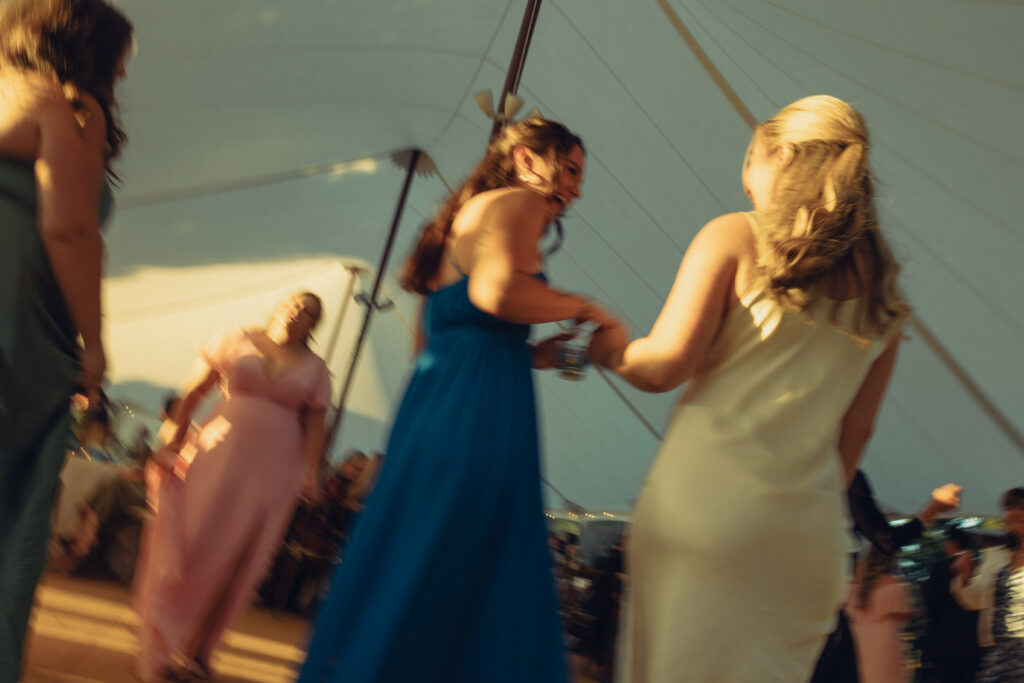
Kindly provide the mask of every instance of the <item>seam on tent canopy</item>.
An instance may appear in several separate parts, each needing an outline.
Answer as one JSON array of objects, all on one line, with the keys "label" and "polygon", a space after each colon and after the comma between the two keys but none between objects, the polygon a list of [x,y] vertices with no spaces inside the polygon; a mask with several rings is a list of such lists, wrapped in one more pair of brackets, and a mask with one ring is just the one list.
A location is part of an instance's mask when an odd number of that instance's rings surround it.
[{"label": "seam on tent canopy", "polygon": [[[574,409],[573,403],[564,399],[557,391],[542,391],[542,401],[556,403],[576,425],[585,424],[588,420]],[[566,437],[569,442],[578,442],[577,430],[572,429],[573,425],[566,425],[561,422],[544,420],[543,425],[545,430],[553,428]],[[606,483],[602,490],[608,490],[608,484],[613,491],[616,484],[621,483],[623,474],[619,472],[613,474],[606,466],[596,469],[592,467],[588,469],[601,473]],[[616,429],[617,438],[626,449],[633,445],[627,434],[620,429]],[[636,491],[642,483],[642,476],[631,478],[633,498],[629,501],[631,506],[635,498]],[[591,454],[593,465],[606,465],[607,461],[597,459],[597,452]],[[605,447],[599,452],[606,453],[614,453],[618,452],[615,448]],[[565,463],[574,463],[572,458],[564,458],[559,461]],[[660,443],[661,437],[656,432],[652,432],[656,441]],[[549,455],[544,457],[545,463],[554,462]],[[649,459],[653,456],[644,450],[642,455]],[[601,446],[608,446],[604,441],[598,440]],[[561,470],[572,469],[579,469],[562,466]],[[556,489],[557,493],[565,499],[561,492]],[[618,399],[624,398],[619,394]],[[644,421],[645,426],[649,425]]]},{"label": "seam on tent canopy", "polygon": [[[934,431],[927,428],[918,421],[907,407],[900,397],[888,392],[884,400],[900,417],[903,424],[907,425],[930,451],[934,453],[942,453],[948,450],[945,444],[934,436]],[[948,481],[965,482],[970,480],[969,472],[958,466],[965,462],[954,454],[952,461],[942,463],[949,469]],[[946,424],[956,430],[960,425],[950,425]],[[944,477],[947,475],[936,475]]]},{"label": "seam on tent canopy", "polygon": [[356,159],[337,161],[326,164],[317,164],[279,172],[220,181],[199,185],[139,194],[118,199],[118,208],[128,209],[139,208],[205,196],[251,189],[257,187],[283,183],[336,172],[339,166],[369,159],[380,160],[389,158],[394,149],[360,156]]},{"label": "seam on tent canopy", "polygon": [[931,66],[975,79],[984,81],[1024,93],[1024,85],[1005,81],[980,73],[958,68],[950,64],[944,64],[909,53],[898,50],[888,45],[870,40],[862,36],[851,33],[801,14],[770,0],[761,0],[761,1],[778,9],[808,22],[879,49]]},{"label": "seam on tent canopy", "polygon": [[918,316],[912,315],[910,322],[913,327],[925,340],[927,344],[959,382],[996,424],[1004,434],[1017,448],[1021,455],[1024,455],[1024,437],[980,387],[966,372],[938,340],[928,327],[923,324]]},{"label": "seam on tent canopy", "polygon": [[733,6],[728,0],[721,0],[724,5],[759,28],[813,61],[856,84],[866,91],[907,112],[937,127],[987,150],[1000,157],[1020,165],[1022,161],[1011,155],[1007,154],[1004,150],[974,138],[954,127],[931,118],[918,110],[911,108],[872,88],[867,84],[829,64]]},{"label": "seam on tent canopy", "polygon": [[[738,32],[732,25],[727,22],[709,6],[705,3],[698,0],[699,4],[726,29],[740,41],[748,47],[754,52],[765,62],[776,69],[779,74],[785,77],[794,85],[803,92],[809,89],[798,81],[786,70],[781,67],[777,63]],[[770,95],[766,95],[773,107],[777,109],[780,105],[776,98]],[[740,70],[748,79],[755,80],[749,74],[737,65]]]},{"label": "seam on tent canopy", "polygon": [[484,64],[487,63],[489,55],[505,21],[514,0],[509,0],[503,13],[479,62],[476,70],[469,81],[462,97],[452,111],[449,121],[443,126],[438,134],[428,143],[423,148],[428,149],[439,142],[448,131],[458,116],[477,80]]},{"label": "seam on tent canopy", "polygon": [[[715,45],[725,58],[739,71],[743,74],[753,87],[757,89],[766,99],[774,105],[774,98],[766,91],[761,86],[758,81],[743,68],[722,45],[715,37],[714,33],[703,23],[700,20],[697,15],[690,6],[685,6],[686,10],[695,25],[699,27],[706,35],[708,40]],[[712,13],[712,17],[717,20],[725,29],[732,30],[727,25],[723,24],[722,20]]]},{"label": "seam on tent canopy", "polygon": [[737,112],[750,128],[755,128],[758,122],[735,91],[714,64],[667,0],[655,0],[682,39],[690,49],[708,75]]},{"label": "seam on tent canopy", "polygon": [[[220,60],[250,60],[254,57],[300,57],[354,53],[380,52],[387,53],[422,53],[479,59],[479,53],[469,50],[462,50],[446,47],[418,45],[349,44],[331,44],[318,47],[304,45],[292,50],[270,50],[259,48],[250,53],[239,51],[218,54],[216,58]],[[185,62],[191,60],[206,62],[211,58],[205,52],[176,57],[175,61]]]},{"label": "seam on tent canopy", "polygon": [[903,234],[907,235],[924,254],[931,257],[936,266],[950,275],[981,304],[1003,322],[1016,330],[1024,337],[1024,327],[1009,313],[1003,310],[1001,306],[958,271],[950,266],[949,262],[934,251],[928,241],[919,237],[915,230],[897,216],[886,217],[886,223],[897,225],[901,227]]},{"label": "seam on tent canopy", "polygon": [[604,289],[595,277],[575,258],[567,247],[559,252],[575,264],[579,271],[584,274],[601,296],[600,300],[604,302],[612,302],[616,300],[616,297],[612,296],[608,291]]},{"label": "seam on tent canopy", "polygon": [[597,230],[584,218],[577,211],[575,217],[589,228],[594,235],[609,248],[612,252],[616,254],[619,258],[645,285],[659,300],[663,300],[661,293],[654,288],[632,264],[629,259],[625,258],[616,248],[607,241],[601,233]]},{"label": "seam on tent canopy", "polygon": [[[596,58],[606,69],[662,138],[691,172],[696,180],[700,183],[721,208],[725,211],[725,204],[705,182],[685,156],[662,129],[647,110],[643,106],[622,79],[580,29],[556,3],[551,3],[562,16],[566,22],[587,46]],[[666,237],[675,242],[666,232]]]},{"label": "seam on tent canopy", "polygon": [[607,375],[606,371],[600,367],[594,366],[597,372],[613,391],[629,408],[651,434],[660,442],[663,440],[663,436],[657,430],[640,412]]}]

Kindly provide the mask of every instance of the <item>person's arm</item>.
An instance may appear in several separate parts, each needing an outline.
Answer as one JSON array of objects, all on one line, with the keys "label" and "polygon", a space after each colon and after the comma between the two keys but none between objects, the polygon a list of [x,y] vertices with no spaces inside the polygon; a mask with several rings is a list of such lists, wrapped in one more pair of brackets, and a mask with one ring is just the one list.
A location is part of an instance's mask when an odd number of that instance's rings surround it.
[{"label": "person's arm", "polygon": [[842,420],[838,448],[841,461],[848,482],[852,482],[864,450],[873,432],[878,413],[894,367],[899,347],[899,333],[897,332],[882,353],[873,363]]},{"label": "person's arm", "polygon": [[611,334],[597,333],[591,347],[591,357],[595,362],[610,368],[636,387],[649,392],[663,392],[672,390],[690,378],[704,360],[728,310],[730,297],[734,290],[739,254],[750,241],[750,226],[743,214],[729,214],[715,219],[703,227],[688,248],[677,273],[676,279],[661,312],[650,333],[617,349]]},{"label": "person's arm", "polygon": [[559,363],[559,355],[562,344],[574,338],[573,334],[569,332],[564,332],[549,337],[531,345],[532,351],[532,367],[539,370],[557,368]]},{"label": "person's arm", "polygon": [[848,506],[856,529],[881,551],[890,555],[898,552],[901,547],[917,540],[938,514],[958,507],[961,487],[954,484],[947,484],[933,490],[929,502],[920,513],[903,525],[893,526],[878,507],[867,479],[862,471],[857,469],[847,489]]},{"label": "person's arm", "polygon": [[80,354],[81,373],[80,382],[86,390],[99,386],[106,370],[106,360],[102,342],[100,285],[104,248],[99,228],[99,205],[105,173],[106,125],[102,110],[91,96],[83,94],[86,110],[78,117],[61,94],[56,94],[38,109],[39,151],[34,165],[38,194],[38,229],[56,279],[83,344]]},{"label": "person's arm", "polygon": [[326,409],[322,408],[308,408],[303,415],[305,442],[304,446],[305,452],[306,471],[301,498],[312,504],[319,502],[323,487],[321,474],[325,453],[325,441],[326,437],[325,420]]},{"label": "person's arm", "polygon": [[947,483],[933,490],[928,502],[915,517],[925,526],[930,526],[940,514],[957,509],[960,504],[960,495],[963,487],[952,483]]},{"label": "person's arm", "polygon": [[191,416],[206,395],[216,386],[220,379],[220,373],[204,362],[199,365],[185,385],[182,392],[183,397],[175,414],[167,417],[175,423],[176,427],[172,440],[167,447],[173,452],[179,451],[188,432],[191,421]]},{"label": "person's arm", "polygon": [[425,331],[425,313],[427,298],[421,296],[419,304],[416,322],[413,355],[414,359],[426,348],[428,340]]},{"label": "person's arm", "polygon": [[950,591],[956,601],[966,610],[977,611],[992,607],[991,597],[993,592],[994,581],[1003,563],[1003,559],[997,551],[991,549],[984,552],[981,562],[976,568],[971,552],[964,552],[953,562],[953,577],[950,583]]},{"label": "person's arm", "polygon": [[547,224],[545,198],[529,189],[507,192],[472,210],[480,213],[471,219],[483,225],[476,243],[475,257],[469,272],[468,294],[471,302],[481,310],[509,322],[525,324],[533,324],[571,319],[592,320],[604,325],[613,324],[613,318],[602,309],[581,296],[553,289],[534,275],[538,264],[538,245]]}]

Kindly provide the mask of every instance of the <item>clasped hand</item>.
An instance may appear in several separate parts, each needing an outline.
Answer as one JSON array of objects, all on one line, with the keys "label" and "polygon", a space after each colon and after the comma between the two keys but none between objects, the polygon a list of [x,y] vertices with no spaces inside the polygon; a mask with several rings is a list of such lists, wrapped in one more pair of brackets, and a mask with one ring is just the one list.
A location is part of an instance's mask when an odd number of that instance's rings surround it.
[{"label": "clasped hand", "polygon": [[[582,308],[574,321],[576,325],[587,322],[599,325],[592,337],[587,354],[591,362],[602,362],[594,358],[593,351],[596,342],[601,350],[608,345],[609,349],[601,352],[607,355],[612,351],[623,348],[628,341],[628,332],[623,322],[600,305],[592,302]],[[576,337],[576,332],[566,331],[540,341],[533,346],[533,368],[538,369],[550,369],[558,366],[560,348],[562,344]]]}]

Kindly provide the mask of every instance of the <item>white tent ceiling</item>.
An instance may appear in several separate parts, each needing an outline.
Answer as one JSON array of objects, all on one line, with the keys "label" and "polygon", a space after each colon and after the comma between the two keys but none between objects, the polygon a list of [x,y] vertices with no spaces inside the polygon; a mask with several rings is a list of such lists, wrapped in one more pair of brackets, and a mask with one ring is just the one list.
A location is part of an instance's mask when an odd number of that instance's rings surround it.
[{"label": "white tent ceiling", "polygon": [[[1024,5],[1015,0],[844,1],[832,0],[543,0],[519,90],[526,111],[535,106],[579,132],[589,148],[584,196],[566,221],[567,243],[547,267],[554,284],[604,300],[644,333],[655,319],[688,242],[705,221],[725,211],[746,209],[738,172],[750,132],[745,114],[761,120],[797,97],[824,92],[845,98],[863,111],[872,129],[874,166],[884,224],[905,267],[903,281],[920,319],[1009,424],[1002,428],[920,335],[912,330],[864,464],[882,501],[898,511],[913,512],[935,485],[951,480],[965,485],[965,510],[992,514],[1000,491],[1024,483],[1024,454],[1012,435],[1024,431],[1024,364],[1017,359],[1024,329],[1021,299],[1024,237],[1016,206],[1024,178],[1024,142],[1018,128],[1024,104]],[[121,91],[129,145],[121,165],[120,209],[108,234],[111,338],[125,337],[128,292],[209,317],[210,309],[179,284],[201,273],[212,302],[245,288],[276,297],[272,282],[298,271],[294,282],[318,286],[311,264],[349,257],[377,264],[404,175],[388,158],[396,150],[417,146],[430,154],[445,181],[453,186],[481,155],[491,125],[471,95],[502,88],[526,0],[176,0],[172,2],[121,0],[136,27],[140,46]],[[614,382],[635,411],[593,372],[581,385],[547,374],[540,379],[546,476],[569,499],[593,510],[628,510],[657,445],[656,432],[662,429],[675,395],[650,397]],[[376,375],[393,406],[408,365],[409,332],[396,319],[412,320],[415,303],[389,279],[384,286],[399,305],[376,318],[360,386]],[[390,270],[395,268],[446,189],[435,175],[415,178]],[[184,359],[209,330],[188,317],[153,320],[172,353]],[[168,361],[113,363],[115,381],[124,387],[162,385]],[[387,423],[379,420],[342,436],[341,445],[378,448]],[[339,307],[344,292],[336,282],[326,298]],[[342,358],[331,365],[339,377],[345,369]]]}]

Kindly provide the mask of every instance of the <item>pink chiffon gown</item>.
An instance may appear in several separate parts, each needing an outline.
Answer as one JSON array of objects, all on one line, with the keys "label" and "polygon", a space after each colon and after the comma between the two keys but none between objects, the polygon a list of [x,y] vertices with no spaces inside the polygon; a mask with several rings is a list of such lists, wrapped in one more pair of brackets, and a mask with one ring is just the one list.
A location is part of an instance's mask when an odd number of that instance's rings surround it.
[{"label": "pink chiffon gown", "polygon": [[256,588],[281,541],[295,507],[305,471],[304,432],[301,415],[305,408],[323,409],[330,397],[329,375],[324,361],[312,354],[298,364],[268,376],[248,332],[241,332],[212,341],[200,354],[201,359],[220,374],[222,398],[207,420],[187,438],[174,473],[150,465],[147,475],[148,495],[156,513],[146,528],[132,595],[140,618],[139,676],[145,681],[159,680],[176,655],[190,653],[207,662],[224,632],[250,604]]},{"label": "pink chiffon gown", "polygon": [[847,614],[856,650],[859,679],[861,683],[906,683],[912,679],[912,670],[907,667],[902,646],[902,635],[912,610],[908,597],[908,585],[890,575],[881,578],[872,590],[865,607],[859,606],[859,585],[856,581],[852,582],[844,609]]}]

